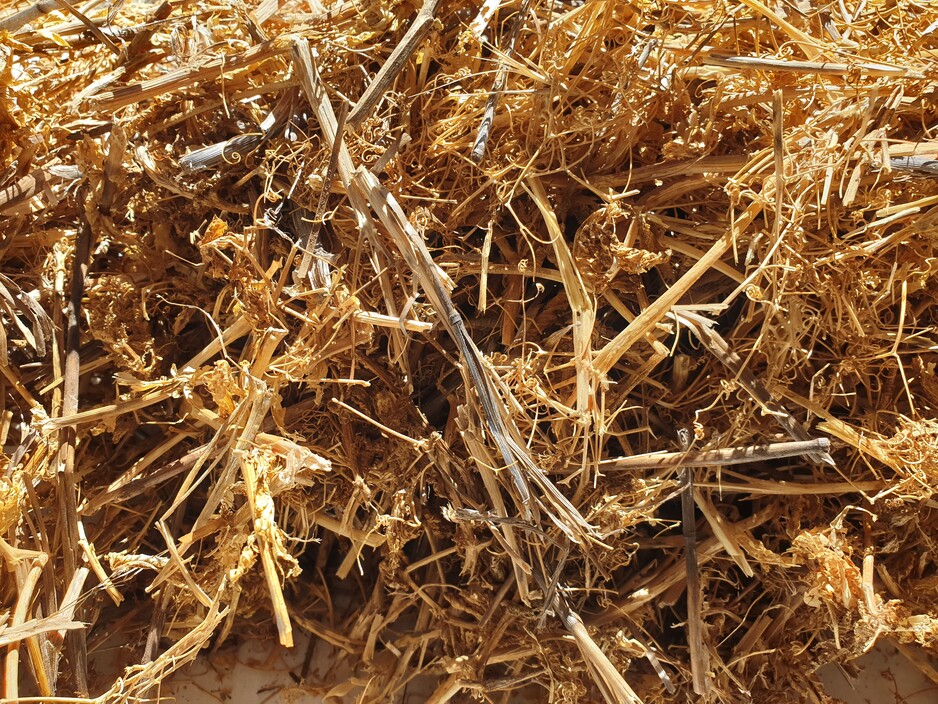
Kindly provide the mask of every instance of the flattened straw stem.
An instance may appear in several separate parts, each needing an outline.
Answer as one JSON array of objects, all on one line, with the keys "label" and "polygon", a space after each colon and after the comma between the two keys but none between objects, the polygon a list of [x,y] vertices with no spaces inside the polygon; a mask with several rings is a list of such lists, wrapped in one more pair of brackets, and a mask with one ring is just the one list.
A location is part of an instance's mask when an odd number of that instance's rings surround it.
[{"label": "flattened straw stem", "polygon": [[665,468],[670,467],[700,467],[733,465],[781,459],[830,451],[830,441],[826,438],[818,438],[805,441],[790,441],[748,446],[744,446],[688,453],[680,452],[647,454],[603,460],[599,464],[603,471]]},{"label": "flattened straw stem", "polygon": [[908,68],[865,62],[850,64],[818,61],[782,60],[764,57],[711,53],[702,59],[702,64],[745,70],[777,71],[794,73],[824,75],[846,75],[854,72],[871,76],[903,76],[909,73]]},{"label": "flattened straw stem", "polygon": [[554,600],[554,609],[565,627],[573,637],[579,650],[604,698],[608,704],[643,704],[641,699],[632,689],[622,675],[592,638],[581,617],[576,612],[572,611],[560,594],[556,594]]},{"label": "flattened straw stem", "polygon": [[501,94],[504,90],[507,82],[508,71],[507,58],[511,57],[514,53],[517,37],[531,6],[531,0],[524,0],[512,27],[504,58],[499,59],[496,77],[485,107],[477,135],[469,157],[476,163],[480,163],[484,156],[494,119],[496,107]]},{"label": "flattened straw stem", "polygon": [[162,75],[133,84],[119,87],[111,91],[106,91],[91,97],[97,109],[108,112],[167,93],[183,89],[196,83],[214,80],[226,74],[270,59],[288,52],[290,48],[289,42],[275,39],[252,47],[241,53],[222,56],[208,61],[197,67],[185,66]]}]

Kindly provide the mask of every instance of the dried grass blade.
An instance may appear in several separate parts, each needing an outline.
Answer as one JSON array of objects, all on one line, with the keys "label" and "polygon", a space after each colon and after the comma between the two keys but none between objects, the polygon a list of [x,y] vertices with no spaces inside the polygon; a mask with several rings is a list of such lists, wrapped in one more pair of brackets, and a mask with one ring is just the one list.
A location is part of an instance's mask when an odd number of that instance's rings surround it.
[{"label": "dried grass blade", "polygon": [[338,168],[339,157],[341,153],[348,113],[348,104],[343,101],[336,123],[335,136],[330,148],[330,157],[326,172],[323,178],[323,184],[312,225],[307,233],[300,239],[299,245],[303,255],[295,276],[300,280],[305,280],[309,272],[313,259],[319,248],[319,237],[328,201],[328,196]]},{"label": "dried grass blade", "polygon": [[[67,417],[77,415],[79,400],[81,329],[81,307],[89,264],[93,236],[90,224],[85,220],[80,228],[73,257],[69,295],[67,306],[67,327],[64,347],[65,353],[62,416]],[[58,479],[58,498],[63,524],[63,542],[62,546],[65,579],[70,582],[78,569],[77,557],[81,552],[79,543],[80,531],[77,509],[78,481],[75,472],[75,464],[77,437],[75,426],[62,425],[59,430],[60,451],[57,464],[60,472]],[[88,693],[86,640],[84,630],[69,631],[66,640],[66,646],[72,667],[77,691],[83,696]]]},{"label": "dried grass blade", "polygon": [[694,500],[709,524],[714,535],[720,542],[724,549],[746,576],[751,578],[755,574],[744,553],[735,534],[735,528],[722,517],[708,497],[699,490],[693,490],[693,496]]},{"label": "dried grass blade", "polygon": [[[131,704],[146,699],[155,682],[161,681],[194,660],[209,641],[229,609],[221,609],[220,598],[216,597],[212,602],[207,614],[199,624],[183,636],[152,662],[141,667],[133,668],[126,677],[119,678],[109,690],[93,701],[114,704]],[[226,586],[223,581],[222,590]]]},{"label": "dried grass blade", "polygon": [[509,70],[509,62],[513,56],[518,35],[531,7],[532,0],[523,0],[520,10],[514,19],[505,53],[499,59],[494,84],[486,103],[476,137],[470,153],[470,159],[477,163],[482,161],[491,132],[498,101],[506,86]]},{"label": "dried grass blade", "polygon": [[783,18],[776,12],[758,0],[740,0],[742,4],[774,23],[779,27],[802,49],[809,59],[815,59],[824,52],[818,44],[817,40],[796,27]]},{"label": "dried grass blade", "polygon": [[[42,554],[34,560],[20,586],[15,608],[12,615],[11,626],[15,628],[23,626],[26,622],[29,608],[35,589],[42,574],[42,571],[47,559],[46,554]],[[5,696],[7,700],[15,700],[19,698],[18,676],[19,672],[19,641],[15,641],[8,647],[5,659]]]},{"label": "dried grass blade", "polygon": [[774,59],[766,57],[744,56],[737,56],[715,53],[711,53],[703,57],[703,64],[740,69],[774,71],[823,75],[843,75],[858,73],[874,76],[892,77],[905,75],[910,72],[906,68],[866,62],[847,64],[824,62]]},{"label": "dried grass blade", "polygon": [[35,618],[18,625],[7,626],[0,630],[0,647],[4,647],[44,634],[57,631],[65,631],[85,628],[86,624],[69,619],[66,614],[60,612],[50,616]]},{"label": "dried grass blade", "polygon": [[0,20],[0,30],[14,34],[22,27],[56,8],[59,4],[57,0],[40,0],[20,10],[14,12]]}]

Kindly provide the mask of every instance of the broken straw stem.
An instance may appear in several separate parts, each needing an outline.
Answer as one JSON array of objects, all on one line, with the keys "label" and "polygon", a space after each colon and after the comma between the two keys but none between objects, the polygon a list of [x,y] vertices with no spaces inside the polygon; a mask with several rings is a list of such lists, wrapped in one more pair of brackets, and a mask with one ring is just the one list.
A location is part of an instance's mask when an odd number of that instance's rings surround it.
[{"label": "broken straw stem", "polygon": [[327,167],[311,230],[300,244],[303,255],[297,271],[297,278],[304,281],[308,274],[318,247],[319,236],[321,231],[332,183],[338,170],[338,162],[344,137],[345,127],[348,115],[348,104],[343,100],[337,119],[336,134],[332,145],[330,157]]},{"label": "broken straw stem", "polygon": [[603,460],[599,464],[603,471],[618,470],[651,469],[670,467],[696,467],[732,465],[774,460],[829,451],[831,442],[826,437],[804,441],[790,441],[695,452],[676,452],[647,454]]}]

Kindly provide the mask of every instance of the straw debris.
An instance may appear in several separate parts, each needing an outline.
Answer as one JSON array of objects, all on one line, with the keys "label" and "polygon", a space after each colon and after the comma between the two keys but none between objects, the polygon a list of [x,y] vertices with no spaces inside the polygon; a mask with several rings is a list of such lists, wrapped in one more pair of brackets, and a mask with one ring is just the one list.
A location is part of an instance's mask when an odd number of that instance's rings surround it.
[{"label": "straw debris", "polygon": [[[0,631],[4,699],[72,697],[112,703],[157,698],[163,681],[206,649],[262,633],[291,648],[302,633],[328,651],[329,668],[303,667],[301,685],[331,701],[402,701],[409,688],[424,688],[427,700],[664,702],[686,695],[719,702],[827,701],[817,671],[825,663],[847,664],[885,638],[932,678],[937,633],[938,343],[935,339],[937,144],[933,139],[938,18],[926,3],[666,3],[587,1],[400,2],[88,3],[43,2],[13,4],[0,15],[0,440]],[[100,664],[119,645],[121,675],[107,678]]]}]

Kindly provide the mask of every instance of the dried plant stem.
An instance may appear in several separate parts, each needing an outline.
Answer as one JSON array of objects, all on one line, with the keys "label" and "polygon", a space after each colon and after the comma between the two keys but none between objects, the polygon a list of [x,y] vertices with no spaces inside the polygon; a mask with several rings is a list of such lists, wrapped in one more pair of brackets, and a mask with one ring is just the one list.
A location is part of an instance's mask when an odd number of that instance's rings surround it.
[{"label": "dried plant stem", "polygon": [[827,62],[788,60],[780,60],[761,57],[745,56],[736,56],[711,53],[703,57],[703,63],[715,66],[721,66],[736,69],[743,69],[767,71],[776,71],[824,75],[845,75],[851,73],[864,73],[871,76],[901,76],[909,73],[908,69],[904,68],[866,62],[859,62],[855,64],[847,64]]},{"label": "dried plant stem", "polygon": [[344,137],[346,121],[348,116],[348,104],[343,101],[340,106],[336,128],[336,134],[330,148],[330,157],[326,172],[323,177],[323,184],[311,229],[307,235],[298,245],[303,253],[302,258],[296,273],[297,278],[302,281],[306,279],[315,256],[330,191],[338,166],[339,156]]},{"label": "dried plant stem", "polygon": [[687,467],[722,466],[768,461],[829,451],[830,441],[826,438],[820,438],[803,441],[782,442],[705,451],[660,453],[608,459],[600,461],[600,468],[604,471],[610,471],[665,468],[682,466]]},{"label": "dried plant stem", "polygon": [[694,513],[694,486],[692,469],[686,466],[682,471],[682,492],[681,496],[682,514],[682,527],[685,543],[685,553],[687,596],[687,631],[694,693],[704,696],[709,690],[709,658],[704,639],[703,620],[701,602],[701,587],[697,556],[697,544],[696,521]]},{"label": "dried plant stem", "polygon": [[[43,568],[47,560],[44,554],[34,560],[21,584],[11,624],[12,627],[18,627],[26,622],[29,607],[35,589],[42,574]],[[19,642],[14,642],[7,646],[5,662],[5,679],[6,685],[5,696],[6,700],[15,700],[19,697],[18,681],[19,659]]]},{"label": "dried plant stem", "polygon": [[[62,415],[66,417],[76,415],[78,409],[81,333],[81,305],[89,263],[93,234],[90,226],[86,220],[79,230],[73,258],[70,287],[67,309]],[[77,438],[75,426],[67,425],[60,428],[59,479],[58,495],[63,517],[64,573],[66,580],[70,582],[77,568],[77,556],[81,554],[77,507],[77,494],[78,488],[74,470]],[[75,630],[66,635],[66,645],[73,672],[76,689],[81,696],[88,693],[87,673],[87,654],[84,630]]]},{"label": "dried plant stem", "polygon": [[237,55],[220,57],[209,61],[198,67],[185,67],[146,81],[97,94],[92,99],[100,110],[111,111],[149,99],[159,95],[193,85],[194,83],[211,80],[231,71],[239,70],[281,55],[289,51],[289,43],[276,39],[252,47]]},{"label": "dried plant stem", "polygon": [[60,6],[58,0],[40,0],[21,10],[14,12],[0,20],[0,31],[4,31],[14,33],[23,26]]},{"label": "dried plant stem", "polygon": [[641,700],[591,637],[581,617],[569,608],[562,596],[556,595],[554,602],[554,607],[561,621],[574,638],[576,643],[598,686],[608,704],[643,704]]},{"label": "dried plant stem", "polygon": [[384,95],[391,87],[412,55],[422,43],[432,28],[435,21],[434,16],[440,0],[425,0],[413,23],[372,80],[348,116],[348,122],[353,128],[359,126],[368,115],[372,113]]},{"label": "dried plant stem", "polygon": [[95,38],[110,49],[114,54],[119,55],[122,51],[112,40],[105,35],[97,24],[93,22],[84,14],[79,10],[73,6],[66,0],[56,0],[57,5],[80,21]]},{"label": "dried plant stem", "polygon": [[731,246],[738,232],[748,226],[762,210],[761,204],[753,203],[734,221],[732,225],[690,269],[662,295],[644,310],[623,330],[600,351],[594,359],[594,366],[599,374],[607,374],[628,350],[657,324],[701,276],[711,268],[714,262],[720,259]]},{"label": "dried plant stem", "polygon": [[514,19],[507,46],[504,55],[499,57],[494,83],[486,103],[475,141],[470,152],[470,158],[477,163],[481,162],[484,157],[487,144],[489,140],[499,98],[505,89],[508,77],[508,60],[513,56],[518,35],[525,21],[533,0],[523,0],[522,6]]}]

